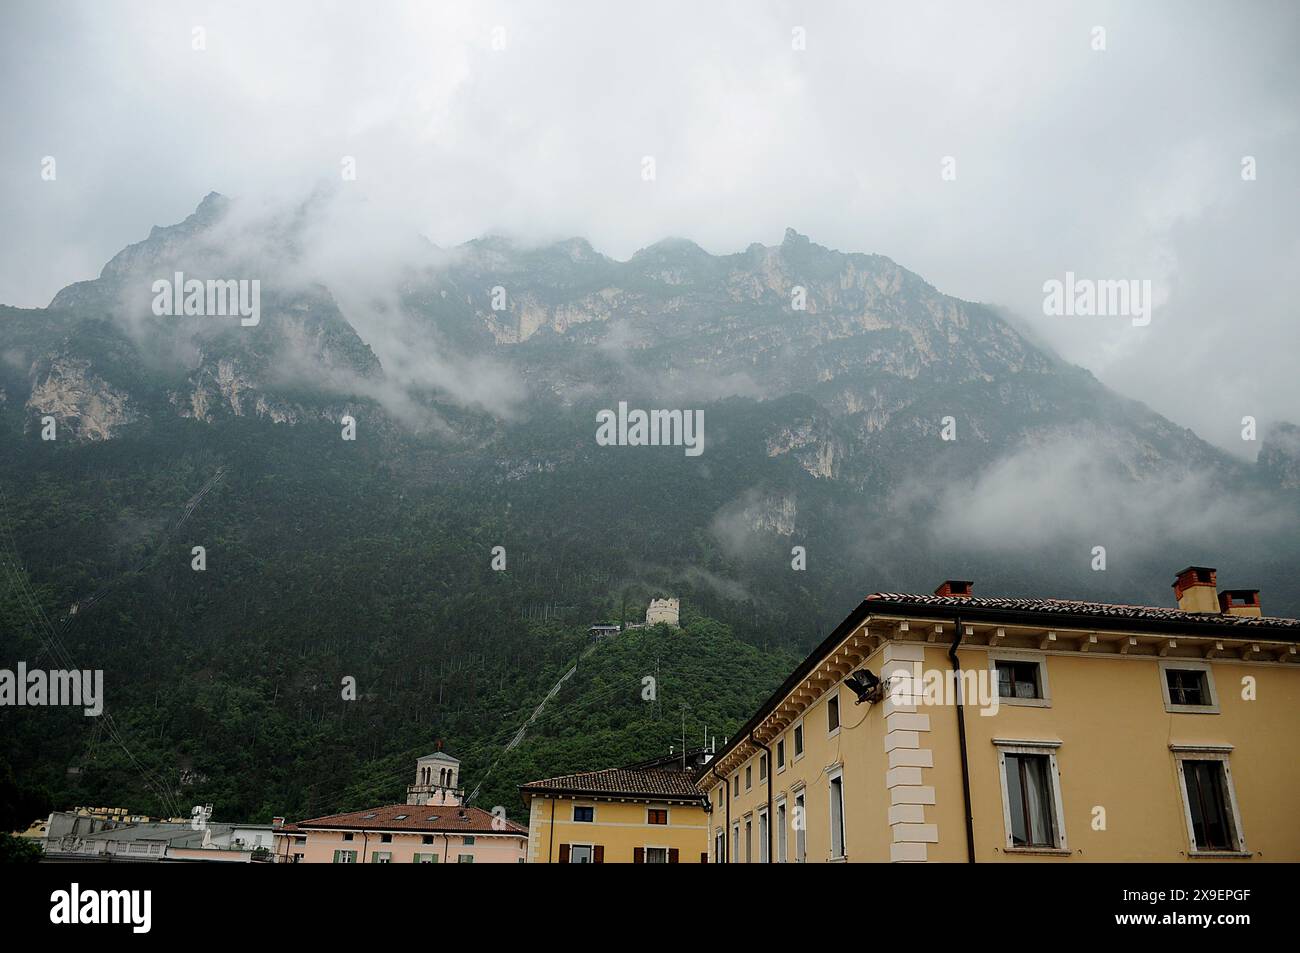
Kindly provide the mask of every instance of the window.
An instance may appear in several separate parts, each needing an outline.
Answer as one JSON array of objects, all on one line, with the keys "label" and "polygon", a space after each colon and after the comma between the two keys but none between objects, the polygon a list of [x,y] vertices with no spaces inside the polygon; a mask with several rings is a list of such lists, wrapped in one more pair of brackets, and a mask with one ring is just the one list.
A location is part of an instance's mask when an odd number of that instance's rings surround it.
[{"label": "window", "polygon": [[594,823],[594,806],[574,806],[573,808],[573,821],[580,823]]},{"label": "window", "polygon": [[1208,704],[1208,679],[1204,671],[1167,668],[1165,672],[1171,705],[1202,706]]},{"label": "window", "polygon": [[392,834],[386,833],[381,834],[381,843],[392,843]]},{"label": "window", "polygon": [[840,728],[839,709],[839,700],[838,695],[832,695],[827,702],[828,732],[832,734],[836,732]]},{"label": "window", "polygon": [[831,776],[829,784],[830,796],[831,851],[831,859],[841,859],[845,857],[844,806],[842,771],[838,770]]},{"label": "window", "polygon": [[752,765],[747,765],[745,769],[745,788],[748,792],[752,787]]},{"label": "window", "polygon": [[476,842],[476,838],[473,836],[463,836],[463,846],[473,846]]},{"label": "window", "polygon": [[457,860],[458,863],[474,863],[474,856],[471,854],[459,854]]},{"label": "window", "polygon": [[785,800],[781,800],[776,803],[776,825],[777,863],[787,863],[787,809]]},{"label": "window", "polygon": [[356,863],[357,852],[352,850],[335,850],[333,856],[333,863],[338,864],[352,864]]},{"label": "window", "polygon": [[760,755],[759,766],[759,777],[760,781],[767,779],[768,769],[768,763],[767,754]]},{"label": "window", "polygon": [[725,835],[722,829],[718,828],[715,835],[714,852],[714,863],[725,863]]},{"label": "window", "polygon": [[647,823],[651,825],[668,825],[668,809],[648,809]]},{"label": "window", "polygon": [[730,857],[732,862],[740,862],[740,830],[739,821],[733,823],[732,831]]},{"label": "window", "polygon": [[435,853],[415,853],[413,859],[416,864],[435,864],[439,862],[439,856]]},{"label": "window", "polygon": [[432,845],[434,840],[433,835],[422,835],[422,845]]},{"label": "window", "polygon": [[345,832],[343,835],[343,840],[348,843],[354,839],[354,832]]},{"label": "window", "polygon": [[1059,743],[996,743],[999,747],[1006,833],[1006,850],[1019,850],[1064,852],[1066,847],[1055,750]]},{"label": "window", "polygon": [[1175,750],[1180,769],[1179,779],[1192,854],[1246,853],[1228,761],[1228,749],[1187,749]]},{"label": "window", "polygon": [[1219,713],[1219,708],[1211,669],[1208,663],[1191,660],[1161,661],[1161,686],[1166,711],[1184,713]]},{"label": "window", "polygon": [[766,811],[760,811],[758,816],[759,818],[759,854],[761,863],[766,863],[770,862],[769,846],[769,819]]},{"label": "window", "polygon": [[797,759],[803,755],[804,751],[803,724],[799,723],[794,726],[794,757]]},{"label": "window", "polygon": [[645,863],[650,864],[667,864],[669,860],[667,848],[659,848],[647,847],[645,850]]},{"label": "window", "polygon": [[740,784],[739,773],[733,779],[733,797],[739,797],[740,791]]},{"label": "window", "polygon": [[1037,662],[1004,660],[994,662],[998,678],[998,693],[1000,698],[1036,699],[1042,697],[1039,679],[1039,666]]},{"label": "window", "polygon": [[796,834],[795,841],[796,863],[806,863],[806,806],[805,795],[802,791],[795,795],[795,806],[793,820]]},{"label": "window", "polygon": [[1047,674],[1046,655],[1028,650],[990,650],[989,655],[990,673],[995,683],[999,703],[1031,707],[1050,707],[1050,694]]},{"label": "window", "polygon": [[784,769],[785,765],[785,745],[784,738],[778,740],[776,748],[776,763],[778,772]]},{"label": "window", "polygon": [[379,852],[377,851],[372,853],[371,862],[378,864],[387,864],[391,863],[391,852]]},{"label": "window", "polygon": [[748,817],[744,821],[745,835],[745,843],[744,847],[745,859],[745,863],[752,863],[752,818]]},{"label": "window", "polygon": [[594,853],[592,845],[572,845],[569,852],[569,863],[574,864],[589,864],[593,862],[593,855]]}]

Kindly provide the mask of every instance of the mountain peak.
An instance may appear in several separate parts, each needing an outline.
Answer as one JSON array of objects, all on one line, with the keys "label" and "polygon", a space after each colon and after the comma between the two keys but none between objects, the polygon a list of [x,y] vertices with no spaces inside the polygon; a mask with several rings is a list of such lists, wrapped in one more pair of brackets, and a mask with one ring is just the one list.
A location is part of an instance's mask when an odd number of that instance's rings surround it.
[{"label": "mountain peak", "polygon": [[218,219],[230,207],[230,199],[218,192],[210,191],[201,201],[189,219],[199,223],[211,223]]}]

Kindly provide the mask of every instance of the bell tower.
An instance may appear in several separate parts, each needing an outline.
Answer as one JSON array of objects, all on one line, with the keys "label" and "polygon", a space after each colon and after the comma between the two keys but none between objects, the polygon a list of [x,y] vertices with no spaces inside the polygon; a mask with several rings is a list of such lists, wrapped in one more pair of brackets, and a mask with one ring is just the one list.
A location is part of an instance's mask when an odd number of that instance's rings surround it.
[{"label": "bell tower", "polygon": [[440,750],[417,759],[415,784],[408,786],[407,803],[413,805],[460,805],[463,792],[459,785],[459,761]]}]

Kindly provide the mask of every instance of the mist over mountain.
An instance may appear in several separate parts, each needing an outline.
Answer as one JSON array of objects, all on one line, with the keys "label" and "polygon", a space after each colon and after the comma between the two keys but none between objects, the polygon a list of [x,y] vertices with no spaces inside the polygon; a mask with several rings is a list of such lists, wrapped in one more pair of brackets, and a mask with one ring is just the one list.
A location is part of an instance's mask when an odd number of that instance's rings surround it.
[{"label": "mist over mountain", "polygon": [[[433,453],[490,468],[503,481],[582,485],[596,460],[634,489],[646,475],[647,448],[600,448],[593,443],[596,411],[617,406],[705,409],[707,452],[696,462],[655,450],[655,466],[669,466],[720,504],[693,526],[743,563],[796,542],[838,562],[866,559],[852,585],[869,586],[874,578],[915,588],[963,566],[996,574],[1019,562],[1052,593],[1125,598],[1160,592],[1175,564],[1208,559],[1240,582],[1267,588],[1273,610],[1295,605],[1296,585],[1284,577],[1265,587],[1269,561],[1247,555],[1295,501],[1293,427],[1275,427],[1257,466],[1241,463],[1036,345],[992,308],[951,298],[885,256],[832,251],[789,228],[780,244],[714,257],[686,239],[667,239],[616,262],[578,238],[537,246],[491,236],[445,251],[416,237],[346,233],[337,195],[325,193],[277,208],[244,208],[214,192],[181,224],[158,228],[114,257],[96,279],[67,286],[46,309],[4,312],[4,406],[9,425],[32,439],[43,414],[59,418],[70,441],[143,440],[166,417],[190,418],[218,429],[233,420],[292,426],[353,415],[392,452]],[[187,279],[257,279],[261,286],[261,320],[250,328],[231,316],[154,315],[152,283],[180,273]],[[886,550],[903,541],[925,573],[912,579]],[[1090,569],[1092,547],[1105,546],[1110,564],[1104,573]],[[1044,550],[1060,559],[1044,571]]]},{"label": "mist over mountain", "polygon": [[[487,769],[502,725],[567,664],[591,621],[640,618],[651,595],[676,595],[706,629],[715,619],[770,660],[805,651],[869,591],[928,591],[944,577],[974,578],[977,593],[1169,604],[1172,573],[1188,564],[1216,565],[1225,586],[1260,588],[1267,615],[1300,613],[1297,525],[1300,463],[1294,426],[1267,435],[1257,464],[1243,463],[1037,345],[992,307],[951,298],[886,256],[829,250],[790,228],[779,243],[713,256],[686,239],[668,239],[616,261],[578,237],[537,246],[494,235],[444,250],[416,236],[344,228],[338,196],[320,192],[304,202],[256,209],[211,193],[189,217],[119,252],[96,278],[64,287],[44,309],[0,308],[0,472],[8,531],[28,583],[86,664],[107,662],[115,708],[156,736],[158,765],[188,764],[244,810],[316,813],[379,793],[365,784],[367,758],[400,760],[434,729],[461,740],[468,773]],[[703,453],[691,457],[679,446],[601,446],[595,438],[600,411],[628,408],[703,411]],[[259,281],[259,315],[155,314],[156,281]],[[55,743],[48,782],[85,797],[136,782],[76,730]],[[357,676],[367,704],[359,716],[337,707],[340,675]],[[497,776],[497,798],[526,773],[527,760]],[[242,773],[210,753],[234,745],[246,754]],[[260,724],[302,731],[292,740],[266,738]],[[312,781],[303,793],[280,745]],[[5,610],[16,628],[26,610],[11,598]],[[192,570],[191,548],[202,545],[208,566]],[[496,546],[506,549],[505,571],[490,567]],[[805,547],[806,569],[792,568],[793,547]],[[342,439],[343,418],[355,420],[355,440]],[[326,758],[349,765],[333,780]]]}]

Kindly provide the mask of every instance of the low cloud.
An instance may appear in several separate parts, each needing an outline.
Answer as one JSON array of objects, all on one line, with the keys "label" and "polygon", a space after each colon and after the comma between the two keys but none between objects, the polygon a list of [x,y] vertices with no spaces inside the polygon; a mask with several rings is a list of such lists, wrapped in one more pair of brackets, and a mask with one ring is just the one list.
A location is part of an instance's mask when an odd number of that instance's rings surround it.
[{"label": "low cloud", "polygon": [[985,551],[1026,552],[1071,540],[1108,547],[1121,541],[1130,553],[1153,552],[1171,547],[1192,548],[1221,537],[1267,532],[1276,522],[1275,505],[1221,474],[1164,467],[1161,471],[1134,476],[1131,462],[1101,440],[1062,435],[1044,443],[1022,447],[983,470],[971,480],[940,490],[937,507],[929,520],[929,534],[936,543]]}]

